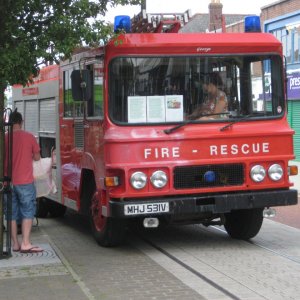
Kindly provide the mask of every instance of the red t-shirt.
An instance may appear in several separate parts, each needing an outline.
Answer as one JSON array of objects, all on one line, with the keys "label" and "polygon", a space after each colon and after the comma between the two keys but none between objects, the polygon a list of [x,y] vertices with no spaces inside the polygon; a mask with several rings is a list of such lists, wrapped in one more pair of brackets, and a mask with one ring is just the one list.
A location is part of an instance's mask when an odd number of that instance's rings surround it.
[{"label": "red t-shirt", "polygon": [[40,148],[34,136],[30,133],[23,130],[14,130],[13,133],[13,144],[12,167],[12,183],[15,185],[25,184],[29,184],[34,181],[33,174],[33,154],[40,152]]}]

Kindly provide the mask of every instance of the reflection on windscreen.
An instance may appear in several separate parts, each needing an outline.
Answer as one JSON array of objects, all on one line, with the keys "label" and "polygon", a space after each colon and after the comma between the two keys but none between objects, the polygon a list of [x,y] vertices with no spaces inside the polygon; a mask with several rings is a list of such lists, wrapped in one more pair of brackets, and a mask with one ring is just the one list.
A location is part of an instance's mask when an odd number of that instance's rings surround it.
[{"label": "reflection on windscreen", "polygon": [[276,117],[282,114],[284,107],[282,81],[282,62],[279,56],[262,56],[184,57],[136,57],[116,58],[110,63],[109,72],[109,107],[110,117],[114,122],[138,124],[169,123],[176,123],[186,120],[205,121],[209,120],[216,121],[227,120],[231,118],[246,116],[256,118]]}]

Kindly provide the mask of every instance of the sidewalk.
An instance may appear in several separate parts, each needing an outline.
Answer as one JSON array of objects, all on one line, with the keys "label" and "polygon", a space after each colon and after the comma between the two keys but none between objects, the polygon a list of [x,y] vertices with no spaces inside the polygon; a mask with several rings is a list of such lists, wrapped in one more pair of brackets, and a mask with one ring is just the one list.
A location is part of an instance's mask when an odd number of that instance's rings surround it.
[{"label": "sidewalk", "polygon": [[62,300],[93,299],[84,294],[82,290],[75,280],[70,271],[58,256],[59,250],[52,247],[49,242],[48,238],[40,227],[34,227],[32,231],[32,244],[38,245],[44,249],[43,253],[27,254],[22,254],[18,252],[13,252],[11,258],[0,259],[0,298],[4,300],[19,299],[29,300],[34,299],[56,300],[58,299]]}]

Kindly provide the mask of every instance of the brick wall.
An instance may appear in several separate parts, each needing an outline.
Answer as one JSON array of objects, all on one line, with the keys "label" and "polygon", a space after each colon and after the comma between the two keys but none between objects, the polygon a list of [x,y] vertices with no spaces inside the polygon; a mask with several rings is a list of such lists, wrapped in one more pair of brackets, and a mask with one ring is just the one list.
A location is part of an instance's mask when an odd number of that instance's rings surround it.
[{"label": "brick wall", "polygon": [[280,0],[282,1],[277,1],[272,4],[269,5],[264,7],[263,8],[261,12],[261,20],[262,24],[267,20],[275,18],[286,14],[296,12],[294,11],[300,10],[300,1],[298,0]]},{"label": "brick wall", "polygon": [[226,32],[229,33],[233,33],[244,32],[244,21],[242,20],[243,21],[226,26]]},{"label": "brick wall", "polygon": [[[264,6],[261,11],[261,25],[263,25],[266,20],[272,19],[286,14],[296,12],[294,11],[300,10],[300,0],[282,0],[280,1],[275,1],[269,5],[268,6]],[[243,21],[238,23],[227,26],[226,29],[227,32],[244,32],[244,23]]]},{"label": "brick wall", "polygon": [[216,1],[211,1],[213,2],[209,4],[209,31],[213,31],[222,27],[222,11],[223,5],[220,3]]}]

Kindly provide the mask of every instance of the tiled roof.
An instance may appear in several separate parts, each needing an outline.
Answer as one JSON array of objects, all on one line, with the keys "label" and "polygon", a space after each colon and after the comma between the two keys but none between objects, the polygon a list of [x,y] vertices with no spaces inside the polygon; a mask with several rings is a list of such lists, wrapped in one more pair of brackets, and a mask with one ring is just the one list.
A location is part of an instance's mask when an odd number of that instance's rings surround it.
[{"label": "tiled roof", "polygon": [[[195,14],[189,21],[186,25],[180,29],[180,32],[206,32],[206,31],[209,27],[209,14]],[[225,18],[225,24],[228,25],[244,20],[244,18],[248,15],[234,14],[224,14]]]}]

